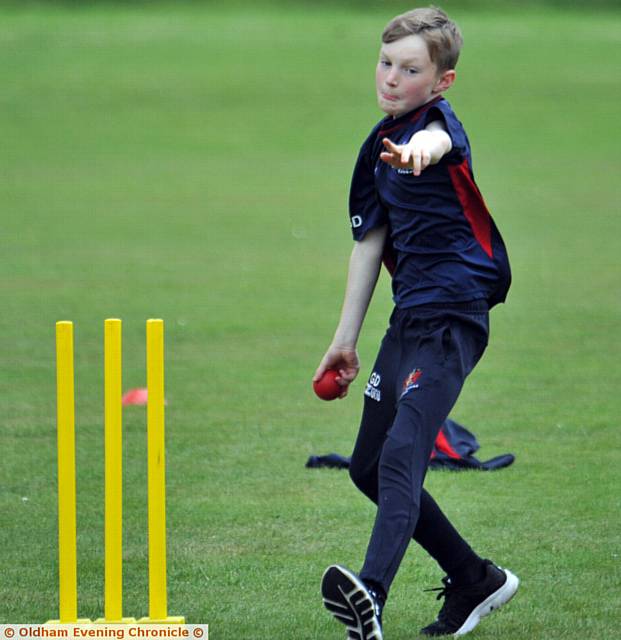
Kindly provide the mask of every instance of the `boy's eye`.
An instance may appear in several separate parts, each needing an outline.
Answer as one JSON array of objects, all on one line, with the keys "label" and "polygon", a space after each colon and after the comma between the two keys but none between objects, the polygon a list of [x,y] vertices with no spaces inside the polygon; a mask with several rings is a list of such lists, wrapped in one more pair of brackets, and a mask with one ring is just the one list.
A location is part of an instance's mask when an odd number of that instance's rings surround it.
[{"label": "boy's eye", "polygon": [[385,60],[380,60],[380,63],[382,66],[389,67],[391,66],[391,63],[389,61]]},{"label": "boy's eye", "polygon": [[418,70],[414,68],[408,68],[407,71],[408,74],[413,75],[417,74],[418,72]]}]

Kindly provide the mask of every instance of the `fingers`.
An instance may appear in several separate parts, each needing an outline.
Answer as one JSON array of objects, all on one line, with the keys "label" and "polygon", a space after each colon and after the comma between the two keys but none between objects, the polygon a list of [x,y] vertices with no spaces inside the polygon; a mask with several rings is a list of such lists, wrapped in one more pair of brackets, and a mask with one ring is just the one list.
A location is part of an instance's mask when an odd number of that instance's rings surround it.
[{"label": "fingers", "polygon": [[312,382],[316,382],[320,380],[328,369],[332,367],[330,367],[331,362],[328,356],[330,354],[326,354],[322,359],[313,377]]},{"label": "fingers", "polygon": [[397,145],[387,138],[381,139],[386,150],[380,153],[380,159],[394,168],[411,168],[414,176],[418,176],[431,164],[431,154],[423,140],[417,140],[415,135],[408,144],[401,145]]},{"label": "fingers", "polygon": [[422,159],[421,170],[425,169],[430,165],[431,161],[431,154],[428,149],[424,149],[423,151],[422,149]]},{"label": "fingers", "polygon": [[380,153],[380,159],[394,168],[399,168],[404,166],[401,160],[402,151],[404,147],[400,145],[395,145],[392,141],[385,137],[382,141],[386,149],[386,151]]},{"label": "fingers", "polygon": [[351,384],[356,377],[359,369],[352,369],[348,370],[344,369],[339,369],[339,377],[335,377],[335,381],[342,386],[342,391],[340,395],[339,394],[339,399],[344,399],[348,394],[349,385]]},{"label": "fingers", "polygon": [[413,173],[415,176],[419,176],[422,170],[422,152],[419,148],[413,156],[413,164],[412,162]]},{"label": "fingers", "polygon": [[410,145],[406,145],[402,147],[402,150],[400,155],[400,159],[403,166],[408,166],[413,151]]},{"label": "fingers", "polygon": [[383,138],[382,142],[386,150],[380,153],[380,159],[394,168],[412,168],[414,176],[418,176],[429,164],[430,160],[429,152],[426,149],[422,148],[415,142],[410,141],[407,145],[397,145],[387,138]]},{"label": "fingers", "polygon": [[399,145],[395,145],[391,140],[387,138],[382,138],[382,142],[387,149],[392,153],[398,154],[400,151],[400,147]]},{"label": "fingers", "polygon": [[343,386],[347,386],[353,382],[357,375],[358,371],[350,369],[349,370],[345,369],[339,369],[339,376],[334,379]]},{"label": "fingers", "polygon": [[[338,398],[342,399],[346,397],[348,393],[349,386],[357,376],[359,369],[358,361],[356,354],[354,364],[347,363],[346,362],[344,368],[338,368],[338,374],[334,379],[341,387],[341,392]],[[325,357],[324,359],[316,371],[313,379],[313,383],[319,381],[327,370],[334,367],[334,364],[332,367],[327,364],[327,360]]]},{"label": "fingers", "polygon": [[391,166],[391,167],[396,169],[404,167],[403,166],[398,155],[394,155],[391,153],[385,152],[380,153],[380,159]]},{"label": "fingers", "polygon": [[418,148],[413,154],[412,159],[412,163],[413,173],[415,176],[419,176],[423,170],[429,166],[430,162],[430,154],[426,149],[422,149]]},{"label": "fingers", "polygon": [[333,369],[337,370],[338,374],[335,378],[336,382],[345,388],[355,379],[358,373],[360,366],[358,355],[355,349],[340,347],[331,347],[324,355],[312,378],[312,382],[316,382],[321,379],[328,369]]}]

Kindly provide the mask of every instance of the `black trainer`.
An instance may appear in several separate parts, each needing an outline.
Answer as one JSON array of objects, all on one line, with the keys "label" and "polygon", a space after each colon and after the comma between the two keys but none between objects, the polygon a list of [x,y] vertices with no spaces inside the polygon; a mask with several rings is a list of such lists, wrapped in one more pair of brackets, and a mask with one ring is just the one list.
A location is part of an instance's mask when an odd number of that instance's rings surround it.
[{"label": "black trainer", "polygon": [[476,583],[464,586],[453,586],[448,577],[443,578],[444,587],[429,591],[439,591],[437,599],[445,598],[444,603],[435,622],[422,629],[420,633],[431,636],[451,635],[458,636],[464,635],[474,629],[481,619],[509,601],[515,594],[519,585],[519,579],[509,571],[496,566],[490,560],[485,560],[485,577]]},{"label": "black trainer", "polygon": [[375,591],[369,587],[354,573],[339,565],[332,565],[326,569],[322,578],[321,588],[324,605],[337,620],[347,626],[348,640],[383,640],[381,615],[384,604]]}]

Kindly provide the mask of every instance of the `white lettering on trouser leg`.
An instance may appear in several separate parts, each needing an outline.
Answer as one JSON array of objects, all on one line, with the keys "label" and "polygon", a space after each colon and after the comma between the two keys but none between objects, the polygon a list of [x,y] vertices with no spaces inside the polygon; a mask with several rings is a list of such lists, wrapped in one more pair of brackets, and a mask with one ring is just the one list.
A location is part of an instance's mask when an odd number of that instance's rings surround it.
[{"label": "white lettering on trouser leg", "polygon": [[364,395],[378,402],[382,401],[381,400],[381,391],[379,387],[381,380],[381,375],[374,371],[371,375],[369,381],[366,386],[364,393]]}]

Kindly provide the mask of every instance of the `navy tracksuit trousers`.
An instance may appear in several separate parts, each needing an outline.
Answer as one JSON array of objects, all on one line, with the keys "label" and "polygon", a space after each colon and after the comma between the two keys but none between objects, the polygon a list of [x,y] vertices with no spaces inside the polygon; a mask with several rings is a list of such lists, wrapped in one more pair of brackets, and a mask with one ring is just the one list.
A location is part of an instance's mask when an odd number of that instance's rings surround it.
[{"label": "navy tracksuit trousers", "polygon": [[423,486],[433,445],[440,428],[456,401],[466,378],[486,349],[489,329],[487,304],[482,300],[469,303],[426,305],[403,310],[395,308],[365,391],[364,408],[359,432],[351,461],[350,474],[357,487],[379,506],[361,575],[363,580],[379,585],[387,594],[412,537],[431,554],[448,574],[473,552],[452,526]]}]

